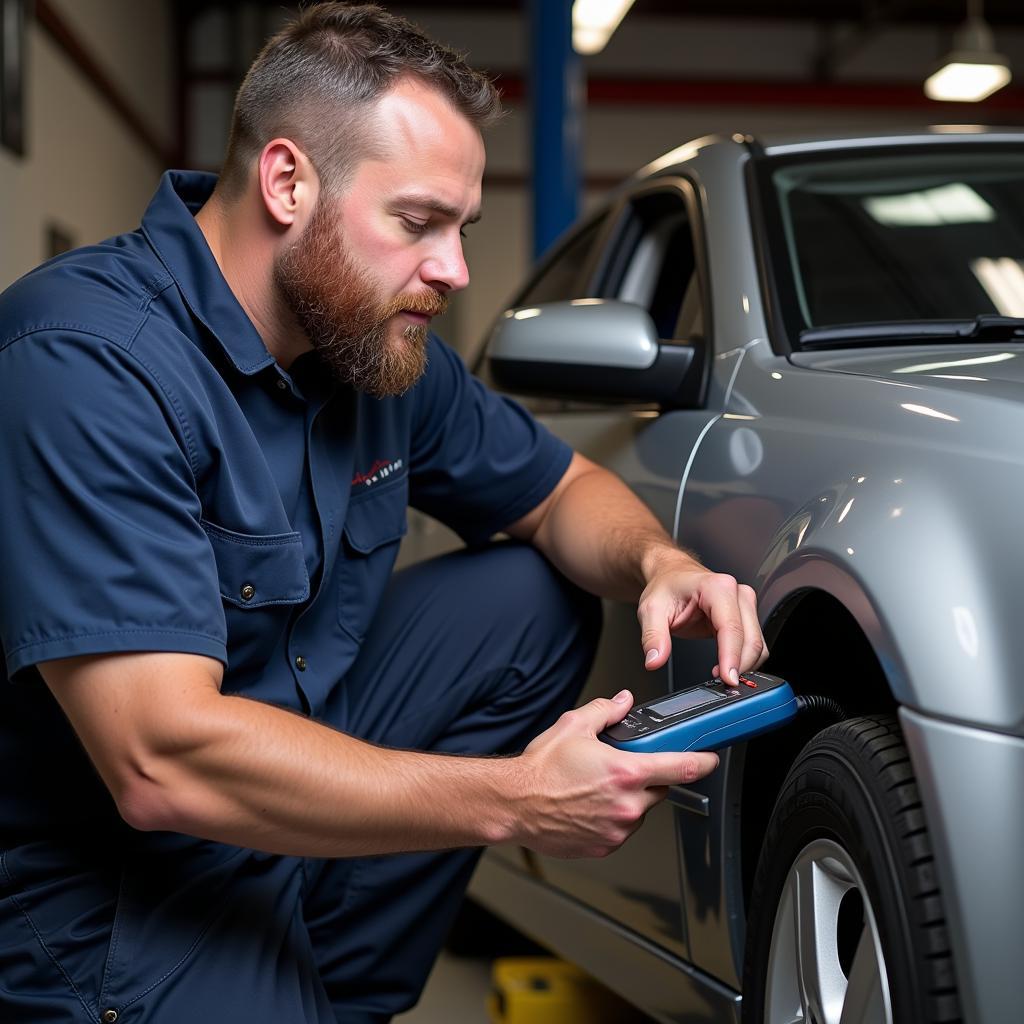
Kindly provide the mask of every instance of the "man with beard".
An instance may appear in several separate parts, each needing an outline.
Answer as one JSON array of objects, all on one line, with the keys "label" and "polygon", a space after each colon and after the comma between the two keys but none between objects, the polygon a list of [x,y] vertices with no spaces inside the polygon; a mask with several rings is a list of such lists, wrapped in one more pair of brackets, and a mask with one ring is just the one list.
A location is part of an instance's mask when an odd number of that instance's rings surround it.
[{"label": "man with beard", "polygon": [[[595,603],[581,588],[638,604],[647,666],[665,664],[671,635],[717,636],[720,674],[730,680],[765,657],[752,591],[677,550],[648,511],[615,478],[569,450],[515,405],[488,392],[426,328],[452,292],[468,284],[460,233],[478,217],[484,153],[480,130],[498,114],[494,88],[454,54],[379,8],[325,4],[309,9],[265,46],[239,91],[223,176],[168,172],[136,232],[60,257],[13,285],[0,301],[0,421],[3,425],[0,626],[8,680],[0,697],[0,748],[4,761],[0,839],[0,1017],[11,1020],[381,1022],[415,1002],[481,846],[508,842],[557,856],[603,855],[622,843],[672,784],[699,779],[718,763],[713,754],[626,755],[595,739],[630,708],[628,692],[564,714],[585,677],[597,635]],[[410,503],[442,519],[467,539],[467,550],[389,577]]]}]

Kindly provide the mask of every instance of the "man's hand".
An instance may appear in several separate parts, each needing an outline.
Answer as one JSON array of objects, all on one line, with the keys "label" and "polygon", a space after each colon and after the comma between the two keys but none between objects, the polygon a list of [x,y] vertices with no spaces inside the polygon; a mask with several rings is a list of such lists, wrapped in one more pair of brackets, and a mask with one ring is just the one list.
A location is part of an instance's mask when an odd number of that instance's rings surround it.
[{"label": "man's hand", "polygon": [[647,811],[666,796],[670,785],[691,783],[709,774],[719,763],[715,753],[628,753],[597,740],[598,733],[623,719],[632,706],[632,696],[625,690],[612,699],[598,699],[562,715],[556,724],[536,738],[514,762],[518,769],[518,782],[510,799],[517,824],[511,841],[555,857],[602,857],[614,851],[640,826]]},{"label": "man's hand", "polygon": [[740,673],[757,667],[769,656],[758,621],[755,592],[729,575],[711,572],[681,552],[669,549],[661,558],[640,598],[638,612],[646,667],[653,671],[664,665],[671,650],[671,635],[687,638],[718,638],[718,662],[711,671],[726,682],[738,686]]},{"label": "man's hand", "polygon": [[730,576],[712,572],[674,544],[647,507],[613,474],[576,453],[558,486],[536,508],[508,528],[508,534],[536,545],[558,568],[581,587],[601,596],[627,601],[638,600],[646,667],[651,670],[664,666],[671,649],[670,635],[693,638],[717,637],[719,659],[712,672],[738,686],[738,673],[759,666],[768,654],[758,621],[754,591]]}]

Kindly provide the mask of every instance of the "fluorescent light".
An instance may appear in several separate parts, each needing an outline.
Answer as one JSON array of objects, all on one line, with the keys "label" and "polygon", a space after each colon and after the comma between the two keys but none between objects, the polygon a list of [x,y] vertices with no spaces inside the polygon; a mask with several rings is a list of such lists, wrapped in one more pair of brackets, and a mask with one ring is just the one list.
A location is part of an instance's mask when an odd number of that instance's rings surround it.
[{"label": "fluorescent light", "polygon": [[[926,80],[924,88],[927,96],[933,100],[942,101],[977,102],[983,100],[1009,83],[1011,76],[1010,68],[1005,63],[974,63],[961,59],[947,63]],[[994,60],[998,55],[992,54]]]},{"label": "fluorescent light", "polygon": [[972,15],[956,32],[953,43],[953,51],[944,58],[941,65],[925,82],[924,91],[929,98],[942,101],[979,102],[1004,86],[1012,79],[1007,58],[995,52],[991,29],[979,15]]},{"label": "fluorescent light", "polygon": [[981,257],[970,262],[971,269],[999,313],[1003,315],[1018,318],[1024,317],[1024,270],[1020,262],[1010,257],[991,258]]},{"label": "fluorescent light", "polygon": [[594,54],[601,51],[606,45],[611,33],[605,33],[602,29],[588,26],[574,26],[572,37],[574,50],[581,54]]},{"label": "fluorescent light", "polygon": [[633,0],[575,0],[572,13],[574,50],[582,54],[595,54],[603,49],[625,15],[633,4]]},{"label": "fluorescent light", "polygon": [[863,201],[864,208],[876,222],[889,226],[936,226],[946,224],[989,222],[995,220],[995,211],[974,189],[963,183],[950,184],[916,192],[896,195],[866,197]]}]

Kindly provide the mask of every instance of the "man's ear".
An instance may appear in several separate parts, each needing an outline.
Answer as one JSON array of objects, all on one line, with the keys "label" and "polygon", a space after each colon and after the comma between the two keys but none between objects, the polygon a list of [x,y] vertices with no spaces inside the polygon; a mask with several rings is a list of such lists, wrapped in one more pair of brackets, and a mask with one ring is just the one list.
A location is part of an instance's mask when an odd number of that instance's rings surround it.
[{"label": "man's ear", "polygon": [[319,180],[312,163],[291,139],[279,138],[267,143],[260,155],[258,170],[260,194],[265,208],[272,220],[283,228],[305,224],[315,204],[319,189]]}]

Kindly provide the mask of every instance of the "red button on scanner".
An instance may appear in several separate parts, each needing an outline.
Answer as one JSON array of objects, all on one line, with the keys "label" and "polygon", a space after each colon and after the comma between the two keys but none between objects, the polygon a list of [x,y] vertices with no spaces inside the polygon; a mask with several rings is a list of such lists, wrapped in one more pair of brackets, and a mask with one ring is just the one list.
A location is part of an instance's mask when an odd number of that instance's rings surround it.
[{"label": "red button on scanner", "polygon": [[740,678],[743,683],[749,687],[754,688],[758,688],[756,683],[746,678],[741,676]]}]

